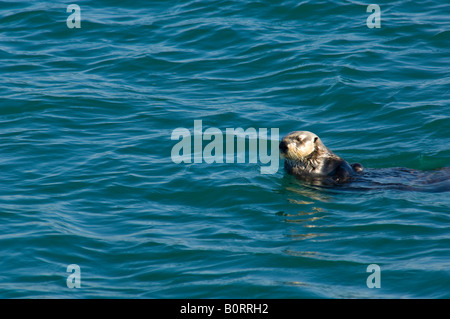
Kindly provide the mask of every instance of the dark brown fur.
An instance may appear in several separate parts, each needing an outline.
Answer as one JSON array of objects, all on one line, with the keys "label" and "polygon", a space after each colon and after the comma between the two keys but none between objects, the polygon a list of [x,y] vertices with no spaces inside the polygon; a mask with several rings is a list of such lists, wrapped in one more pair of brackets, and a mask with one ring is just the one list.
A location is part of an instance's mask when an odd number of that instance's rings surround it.
[{"label": "dark brown fur", "polygon": [[285,168],[287,172],[301,179],[312,182],[318,182],[321,184],[330,184],[343,183],[352,180],[355,175],[363,171],[363,166],[357,163],[350,165],[343,159],[335,154],[323,144],[319,137],[313,133],[305,131],[297,131],[291,133],[282,139],[279,146],[282,155],[285,159]]}]

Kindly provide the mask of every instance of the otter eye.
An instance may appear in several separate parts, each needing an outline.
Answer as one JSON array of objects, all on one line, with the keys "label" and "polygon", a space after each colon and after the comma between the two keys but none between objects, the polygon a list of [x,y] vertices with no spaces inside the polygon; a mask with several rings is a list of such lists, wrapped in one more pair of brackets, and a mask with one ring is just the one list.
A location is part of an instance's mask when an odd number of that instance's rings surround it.
[{"label": "otter eye", "polygon": [[317,141],[318,137],[316,136],[314,139],[314,143]]}]

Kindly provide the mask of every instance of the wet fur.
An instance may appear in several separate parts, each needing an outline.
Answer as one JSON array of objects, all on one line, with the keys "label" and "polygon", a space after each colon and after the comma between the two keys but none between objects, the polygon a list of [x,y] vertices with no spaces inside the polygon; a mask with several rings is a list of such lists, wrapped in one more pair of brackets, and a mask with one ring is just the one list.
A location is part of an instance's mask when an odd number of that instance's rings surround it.
[{"label": "wet fur", "polygon": [[362,164],[356,163],[350,165],[343,159],[335,154],[323,144],[319,137],[313,133],[305,131],[297,131],[290,134],[283,138],[280,144],[280,155],[285,158],[285,168],[287,172],[302,180],[309,182],[314,185],[323,186],[332,186],[339,185],[343,187],[342,189],[356,189],[365,191],[375,189],[389,189],[426,192],[450,192],[450,167],[445,167],[429,171],[423,171],[405,168],[395,168],[373,169],[363,170]]},{"label": "wet fur", "polygon": [[357,163],[351,165],[343,159],[335,154],[323,144],[319,137],[313,133],[305,131],[299,131],[288,134],[280,143],[281,156],[285,158],[285,168],[287,172],[301,179],[322,184],[329,184],[344,183],[353,179],[355,175],[362,172],[363,169],[361,165]]}]

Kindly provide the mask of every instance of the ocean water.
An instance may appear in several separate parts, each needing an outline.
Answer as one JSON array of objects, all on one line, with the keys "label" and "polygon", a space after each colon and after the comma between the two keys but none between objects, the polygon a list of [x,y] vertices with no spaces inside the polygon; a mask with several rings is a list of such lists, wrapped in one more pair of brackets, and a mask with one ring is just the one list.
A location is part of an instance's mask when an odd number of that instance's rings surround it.
[{"label": "ocean water", "polygon": [[[70,2],[18,1],[0,1],[0,298],[450,298],[450,204],[449,181],[450,135],[450,5],[444,1],[379,1],[380,27],[369,28],[378,20],[368,20],[367,3],[358,1],[239,1],[235,0],[123,1],[74,1],[80,7],[80,27],[73,27],[76,11],[66,10]],[[296,129],[316,132],[330,149],[350,162],[360,162],[370,175],[346,187],[324,188],[306,184],[285,173],[274,149],[281,137]],[[232,148],[231,160],[227,161],[226,128],[253,130],[257,135],[246,135],[244,149]],[[183,143],[184,162],[177,163],[175,148]],[[271,163],[263,159],[265,145]],[[275,171],[262,173],[271,164]],[[254,139],[259,142],[257,150],[252,147]],[[80,267],[72,272],[69,265]]]}]

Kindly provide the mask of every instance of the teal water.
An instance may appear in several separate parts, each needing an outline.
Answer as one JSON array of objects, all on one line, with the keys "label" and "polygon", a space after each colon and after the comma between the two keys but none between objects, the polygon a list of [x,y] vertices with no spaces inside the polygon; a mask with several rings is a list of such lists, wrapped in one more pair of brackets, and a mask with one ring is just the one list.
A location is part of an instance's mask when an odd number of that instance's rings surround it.
[{"label": "teal water", "polygon": [[[67,28],[67,3],[35,1],[0,1],[0,297],[5,298],[450,298],[450,223],[448,170],[434,171],[449,166],[450,38],[450,5],[440,1],[377,1],[381,9],[381,28],[367,27],[367,3],[356,1],[207,1],[203,0],[137,1],[75,1],[81,9],[81,28]],[[184,128],[193,133],[195,120],[202,120],[202,129],[215,128],[224,134],[227,128],[279,129],[279,137],[297,129],[316,132],[330,149],[351,162],[359,162],[379,176],[372,182],[362,181],[349,188],[318,188],[301,182],[284,172],[282,159],[274,174],[262,174],[260,157],[257,162],[211,163],[175,163],[170,152],[179,141],[170,138],[175,129]],[[437,186],[412,188],[388,186],[417,185],[416,175],[395,174],[400,166],[415,171],[427,181],[441,173]],[[81,288],[69,288],[67,266],[80,265]],[[381,288],[368,288],[368,265],[379,265]],[[235,156],[251,155],[249,141],[244,151]]]}]

